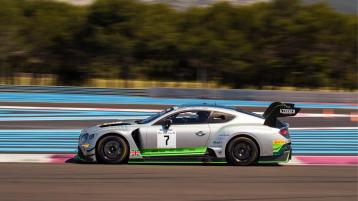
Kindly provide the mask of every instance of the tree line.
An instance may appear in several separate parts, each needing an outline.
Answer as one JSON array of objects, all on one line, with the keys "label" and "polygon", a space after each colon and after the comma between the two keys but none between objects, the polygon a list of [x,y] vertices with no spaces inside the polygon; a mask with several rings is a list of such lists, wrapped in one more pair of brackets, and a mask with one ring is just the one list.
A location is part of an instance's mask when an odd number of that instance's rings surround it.
[{"label": "tree line", "polygon": [[259,3],[247,6],[236,6],[225,3],[217,3],[205,8],[195,7],[179,11],[164,4],[150,4],[132,0],[98,0],[89,6],[77,6],[53,1],[35,0],[0,0],[0,78],[11,80],[17,73],[54,74],[58,76],[58,85],[80,85],[90,78],[108,78],[188,81],[193,80],[218,82],[236,88],[249,86],[259,88],[266,86],[289,86],[314,88],[329,87],[340,89],[357,89],[357,15],[339,13],[325,4],[305,4],[298,0],[276,0],[266,3]]}]

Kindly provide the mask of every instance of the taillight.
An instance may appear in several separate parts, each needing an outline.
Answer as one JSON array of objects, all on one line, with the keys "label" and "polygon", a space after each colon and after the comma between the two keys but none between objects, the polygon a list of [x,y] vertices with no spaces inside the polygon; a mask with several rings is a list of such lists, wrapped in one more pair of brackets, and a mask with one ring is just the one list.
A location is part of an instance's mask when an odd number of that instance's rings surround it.
[{"label": "taillight", "polygon": [[290,133],[289,132],[288,129],[284,128],[281,128],[279,132],[281,135],[286,136]]}]

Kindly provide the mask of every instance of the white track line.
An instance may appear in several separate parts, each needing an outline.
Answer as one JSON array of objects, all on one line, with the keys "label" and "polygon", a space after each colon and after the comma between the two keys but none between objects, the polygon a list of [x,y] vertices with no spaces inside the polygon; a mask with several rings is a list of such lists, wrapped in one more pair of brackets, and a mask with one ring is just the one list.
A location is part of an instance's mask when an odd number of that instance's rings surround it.
[{"label": "white track line", "polygon": [[358,114],[331,114],[315,113],[300,113],[295,116],[296,117],[324,117],[328,118],[345,117],[354,118],[358,118]]},{"label": "white track line", "polygon": [[51,160],[51,156],[55,155],[53,154],[0,154],[0,163],[10,162],[19,163],[24,163],[28,162],[33,163],[49,163]]},{"label": "white track line", "polygon": [[[300,117],[298,118],[307,117],[313,117],[334,118],[341,117],[354,118],[358,118],[358,114],[332,114],[316,113],[298,113],[295,117]],[[262,115],[264,113],[262,112],[254,112],[254,113]]]}]

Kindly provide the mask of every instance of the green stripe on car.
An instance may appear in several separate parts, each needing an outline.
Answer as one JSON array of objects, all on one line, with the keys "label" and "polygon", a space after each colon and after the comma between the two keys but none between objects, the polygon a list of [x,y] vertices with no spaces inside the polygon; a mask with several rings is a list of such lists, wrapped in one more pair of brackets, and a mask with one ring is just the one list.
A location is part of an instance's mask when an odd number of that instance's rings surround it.
[{"label": "green stripe on car", "polygon": [[149,148],[141,149],[140,151],[142,156],[173,156],[192,155],[200,155],[205,154],[207,147],[186,147],[182,148]]}]

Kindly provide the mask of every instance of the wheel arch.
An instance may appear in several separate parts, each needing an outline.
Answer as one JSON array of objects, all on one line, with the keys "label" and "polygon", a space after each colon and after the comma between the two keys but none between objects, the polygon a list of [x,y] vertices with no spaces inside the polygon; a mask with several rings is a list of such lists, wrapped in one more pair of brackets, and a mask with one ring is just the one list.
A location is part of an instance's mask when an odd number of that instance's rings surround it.
[{"label": "wheel arch", "polygon": [[128,153],[130,150],[130,145],[128,141],[125,136],[119,133],[111,132],[108,133],[104,134],[97,139],[95,147],[95,150],[97,150],[99,142],[104,138],[108,136],[117,136],[123,139],[126,143],[128,147]]},{"label": "wheel arch", "polygon": [[259,141],[253,136],[247,133],[237,133],[233,135],[232,135],[230,139],[226,142],[225,147],[225,148],[224,152],[226,156],[227,149],[227,145],[233,140],[239,137],[246,137],[252,140],[256,145],[258,149],[258,156],[260,156],[261,152],[261,147]]}]

